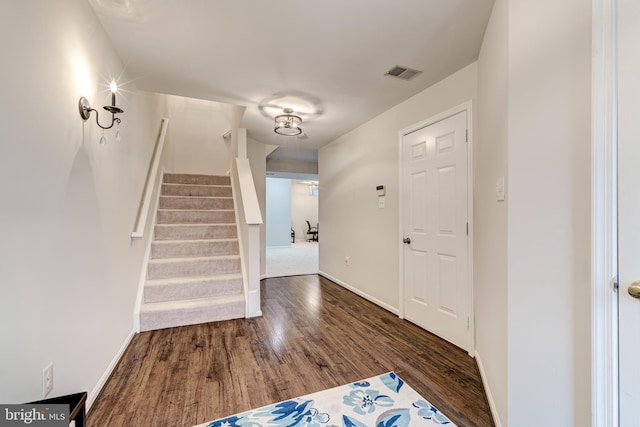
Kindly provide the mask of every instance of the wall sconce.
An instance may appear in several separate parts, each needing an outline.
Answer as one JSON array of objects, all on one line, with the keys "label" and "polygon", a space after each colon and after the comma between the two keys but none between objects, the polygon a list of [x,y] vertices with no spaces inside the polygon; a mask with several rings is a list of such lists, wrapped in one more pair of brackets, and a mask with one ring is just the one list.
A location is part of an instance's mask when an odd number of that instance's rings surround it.
[{"label": "wall sconce", "polygon": [[115,117],[115,114],[119,114],[124,112],[122,109],[116,106],[116,93],[118,88],[115,80],[112,80],[109,87],[111,92],[111,105],[102,106],[106,111],[110,112],[112,121],[109,126],[102,126],[99,121],[99,115],[98,111],[91,107],[88,100],[84,97],[80,97],[78,105],[81,117],[84,121],[88,120],[92,111],[96,113],[96,122],[99,127],[103,129],[102,135],[100,139],[100,144],[106,144],[106,140],[104,134],[104,130],[112,128],[117,122],[118,126],[116,134],[116,141],[120,141],[121,137],[119,127],[122,119]]}]

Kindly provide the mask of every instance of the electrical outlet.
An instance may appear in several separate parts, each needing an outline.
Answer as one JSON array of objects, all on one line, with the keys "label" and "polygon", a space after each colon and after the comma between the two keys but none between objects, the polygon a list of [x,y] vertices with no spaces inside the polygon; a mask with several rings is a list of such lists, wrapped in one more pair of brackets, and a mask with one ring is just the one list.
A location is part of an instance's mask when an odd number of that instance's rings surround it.
[{"label": "electrical outlet", "polygon": [[53,374],[53,362],[50,362],[43,370],[43,398],[46,398],[53,389],[53,384],[54,379]]},{"label": "electrical outlet", "polygon": [[346,256],[344,260],[345,264],[345,265],[349,266],[350,264],[350,260],[348,256]]}]

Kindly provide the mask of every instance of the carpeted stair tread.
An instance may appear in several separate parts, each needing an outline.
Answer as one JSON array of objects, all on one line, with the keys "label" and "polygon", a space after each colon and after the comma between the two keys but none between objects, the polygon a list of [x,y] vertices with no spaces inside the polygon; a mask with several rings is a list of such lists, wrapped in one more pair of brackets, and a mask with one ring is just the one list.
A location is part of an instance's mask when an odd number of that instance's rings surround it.
[{"label": "carpeted stair tread", "polygon": [[213,241],[219,241],[223,242],[232,241],[236,241],[239,239],[235,238],[220,238],[216,239],[178,239],[166,241],[153,242],[156,243],[162,243],[162,244],[170,242],[188,243],[192,242]]},{"label": "carpeted stair tread", "polygon": [[157,241],[153,242],[154,244],[163,245],[174,243],[178,243],[185,244],[201,242],[236,242],[239,240],[236,238],[221,238],[217,239],[197,239],[169,240]]},{"label": "carpeted stair tread", "polygon": [[159,212],[176,212],[180,213],[193,212],[228,212],[233,213],[235,209],[174,209],[168,208],[170,209],[158,209]]},{"label": "carpeted stair tread", "polygon": [[161,195],[163,196],[212,197],[232,197],[232,187],[228,185],[207,185],[185,184],[177,184],[163,183],[161,189]]},{"label": "carpeted stair tread", "polygon": [[237,238],[237,229],[235,223],[210,223],[204,224],[200,223],[198,224],[156,224],[154,231],[154,240],[158,241],[186,239]]},{"label": "carpeted stair tread", "polygon": [[143,304],[141,308],[140,319],[141,331],[146,331],[164,328],[241,318],[245,317],[245,304],[244,295],[238,294],[207,298],[199,298],[187,300],[162,302]]},{"label": "carpeted stair tread", "polygon": [[163,181],[163,185],[167,186],[168,187],[176,187],[180,186],[189,187],[212,187],[231,188],[231,184],[230,183],[226,184],[217,184],[195,183],[174,183]]},{"label": "carpeted stair tread", "polygon": [[234,274],[223,274],[205,277],[182,277],[170,279],[165,279],[151,280],[147,281],[144,290],[144,302],[149,303],[187,299],[213,297],[227,295],[242,294],[242,274],[236,273]]},{"label": "carpeted stair tread", "polygon": [[173,278],[182,277],[192,277],[209,276],[217,274],[224,274],[237,273],[241,272],[241,268],[240,255],[226,255],[222,256],[200,257],[177,258],[155,259],[150,260],[148,264],[147,275],[148,280]]},{"label": "carpeted stair tread", "polygon": [[168,240],[154,241],[152,244],[152,259],[193,257],[204,256],[229,255],[239,254],[239,244],[237,238],[225,238],[223,239],[208,239],[186,240]]},{"label": "carpeted stair tread", "polygon": [[165,173],[163,177],[163,182],[167,183],[186,184],[220,185],[230,185],[231,181],[229,175],[212,175],[190,174]]},{"label": "carpeted stair tread", "polygon": [[204,224],[227,223],[235,221],[235,215],[234,210],[230,209],[218,210],[203,210],[181,209],[157,209],[157,224]]},{"label": "carpeted stair tread", "polygon": [[177,301],[171,301],[152,303],[147,303],[143,304],[141,312],[146,313],[164,311],[169,309],[173,310],[183,310],[192,308],[209,307],[213,305],[218,305],[231,302],[236,302],[241,301],[244,305],[244,299],[242,295],[225,295],[225,296],[206,298],[199,298]]},{"label": "carpeted stair tread", "polygon": [[146,284],[151,287],[158,286],[163,286],[173,284],[187,284],[204,282],[211,281],[216,281],[242,279],[242,275],[239,273],[233,273],[229,274],[224,274],[208,276],[188,277],[173,278],[165,279],[161,279],[147,280]]},{"label": "carpeted stair tread", "polygon": [[159,209],[175,209],[208,210],[214,210],[218,209],[233,210],[234,206],[232,197],[214,197],[178,196],[160,196],[159,205]]},{"label": "carpeted stair tread", "polygon": [[150,259],[148,264],[166,264],[187,262],[202,261],[230,260],[237,260],[241,257],[238,255],[224,255],[220,256],[193,257],[172,258],[168,259]]}]

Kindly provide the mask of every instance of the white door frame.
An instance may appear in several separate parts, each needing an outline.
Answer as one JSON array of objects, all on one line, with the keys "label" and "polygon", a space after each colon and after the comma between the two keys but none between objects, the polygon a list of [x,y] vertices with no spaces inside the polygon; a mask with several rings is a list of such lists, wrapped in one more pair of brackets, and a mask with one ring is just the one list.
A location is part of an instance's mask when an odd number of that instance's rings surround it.
[{"label": "white door frame", "polygon": [[468,264],[468,277],[470,292],[468,296],[468,301],[470,324],[470,343],[468,343],[469,355],[474,358],[475,352],[474,308],[473,261],[473,196],[474,192],[473,131],[473,118],[472,101],[468,101],[457,106],[403,129],[399,133],[399,201],[399,232],[397,241],[399,256],[399,318],[404,319],[405,308],[404,303],[404,253],[402,240],[404,231],[403,210],[403,195],[405,191],[403,180],[404,169],[403,164],[403,139],[406,135],[457,114],[466,111],[468,136],[467,151],[467,215],[469,226],[469,232],[467,242]]},{"label": "white door frame", "polygon": [[616,49],[615,0],[592,0],[592,49],[594,53],[592,61],[592,171],[591,256],[591,361],[592,391],[591,395],[592,427],[618,427],[618,407],[617,294],[612,291],[612,278],[617,276],[617,199],[616,94],[616,80],[615,53]]}]

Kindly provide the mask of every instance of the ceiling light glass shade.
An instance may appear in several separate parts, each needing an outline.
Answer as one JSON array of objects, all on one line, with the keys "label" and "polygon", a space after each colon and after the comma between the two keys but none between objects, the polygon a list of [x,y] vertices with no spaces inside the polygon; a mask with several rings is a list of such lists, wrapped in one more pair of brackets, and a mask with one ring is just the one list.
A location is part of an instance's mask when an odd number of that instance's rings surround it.
[{"label": "ceiling light glass shade", "polygon": [[302,120],[299,116],[288,114],[284,114],[275,117],[275,123],[274,132],[281,135],[288,136],[294,136],[299,135],[303,132],[300,126]]}]

